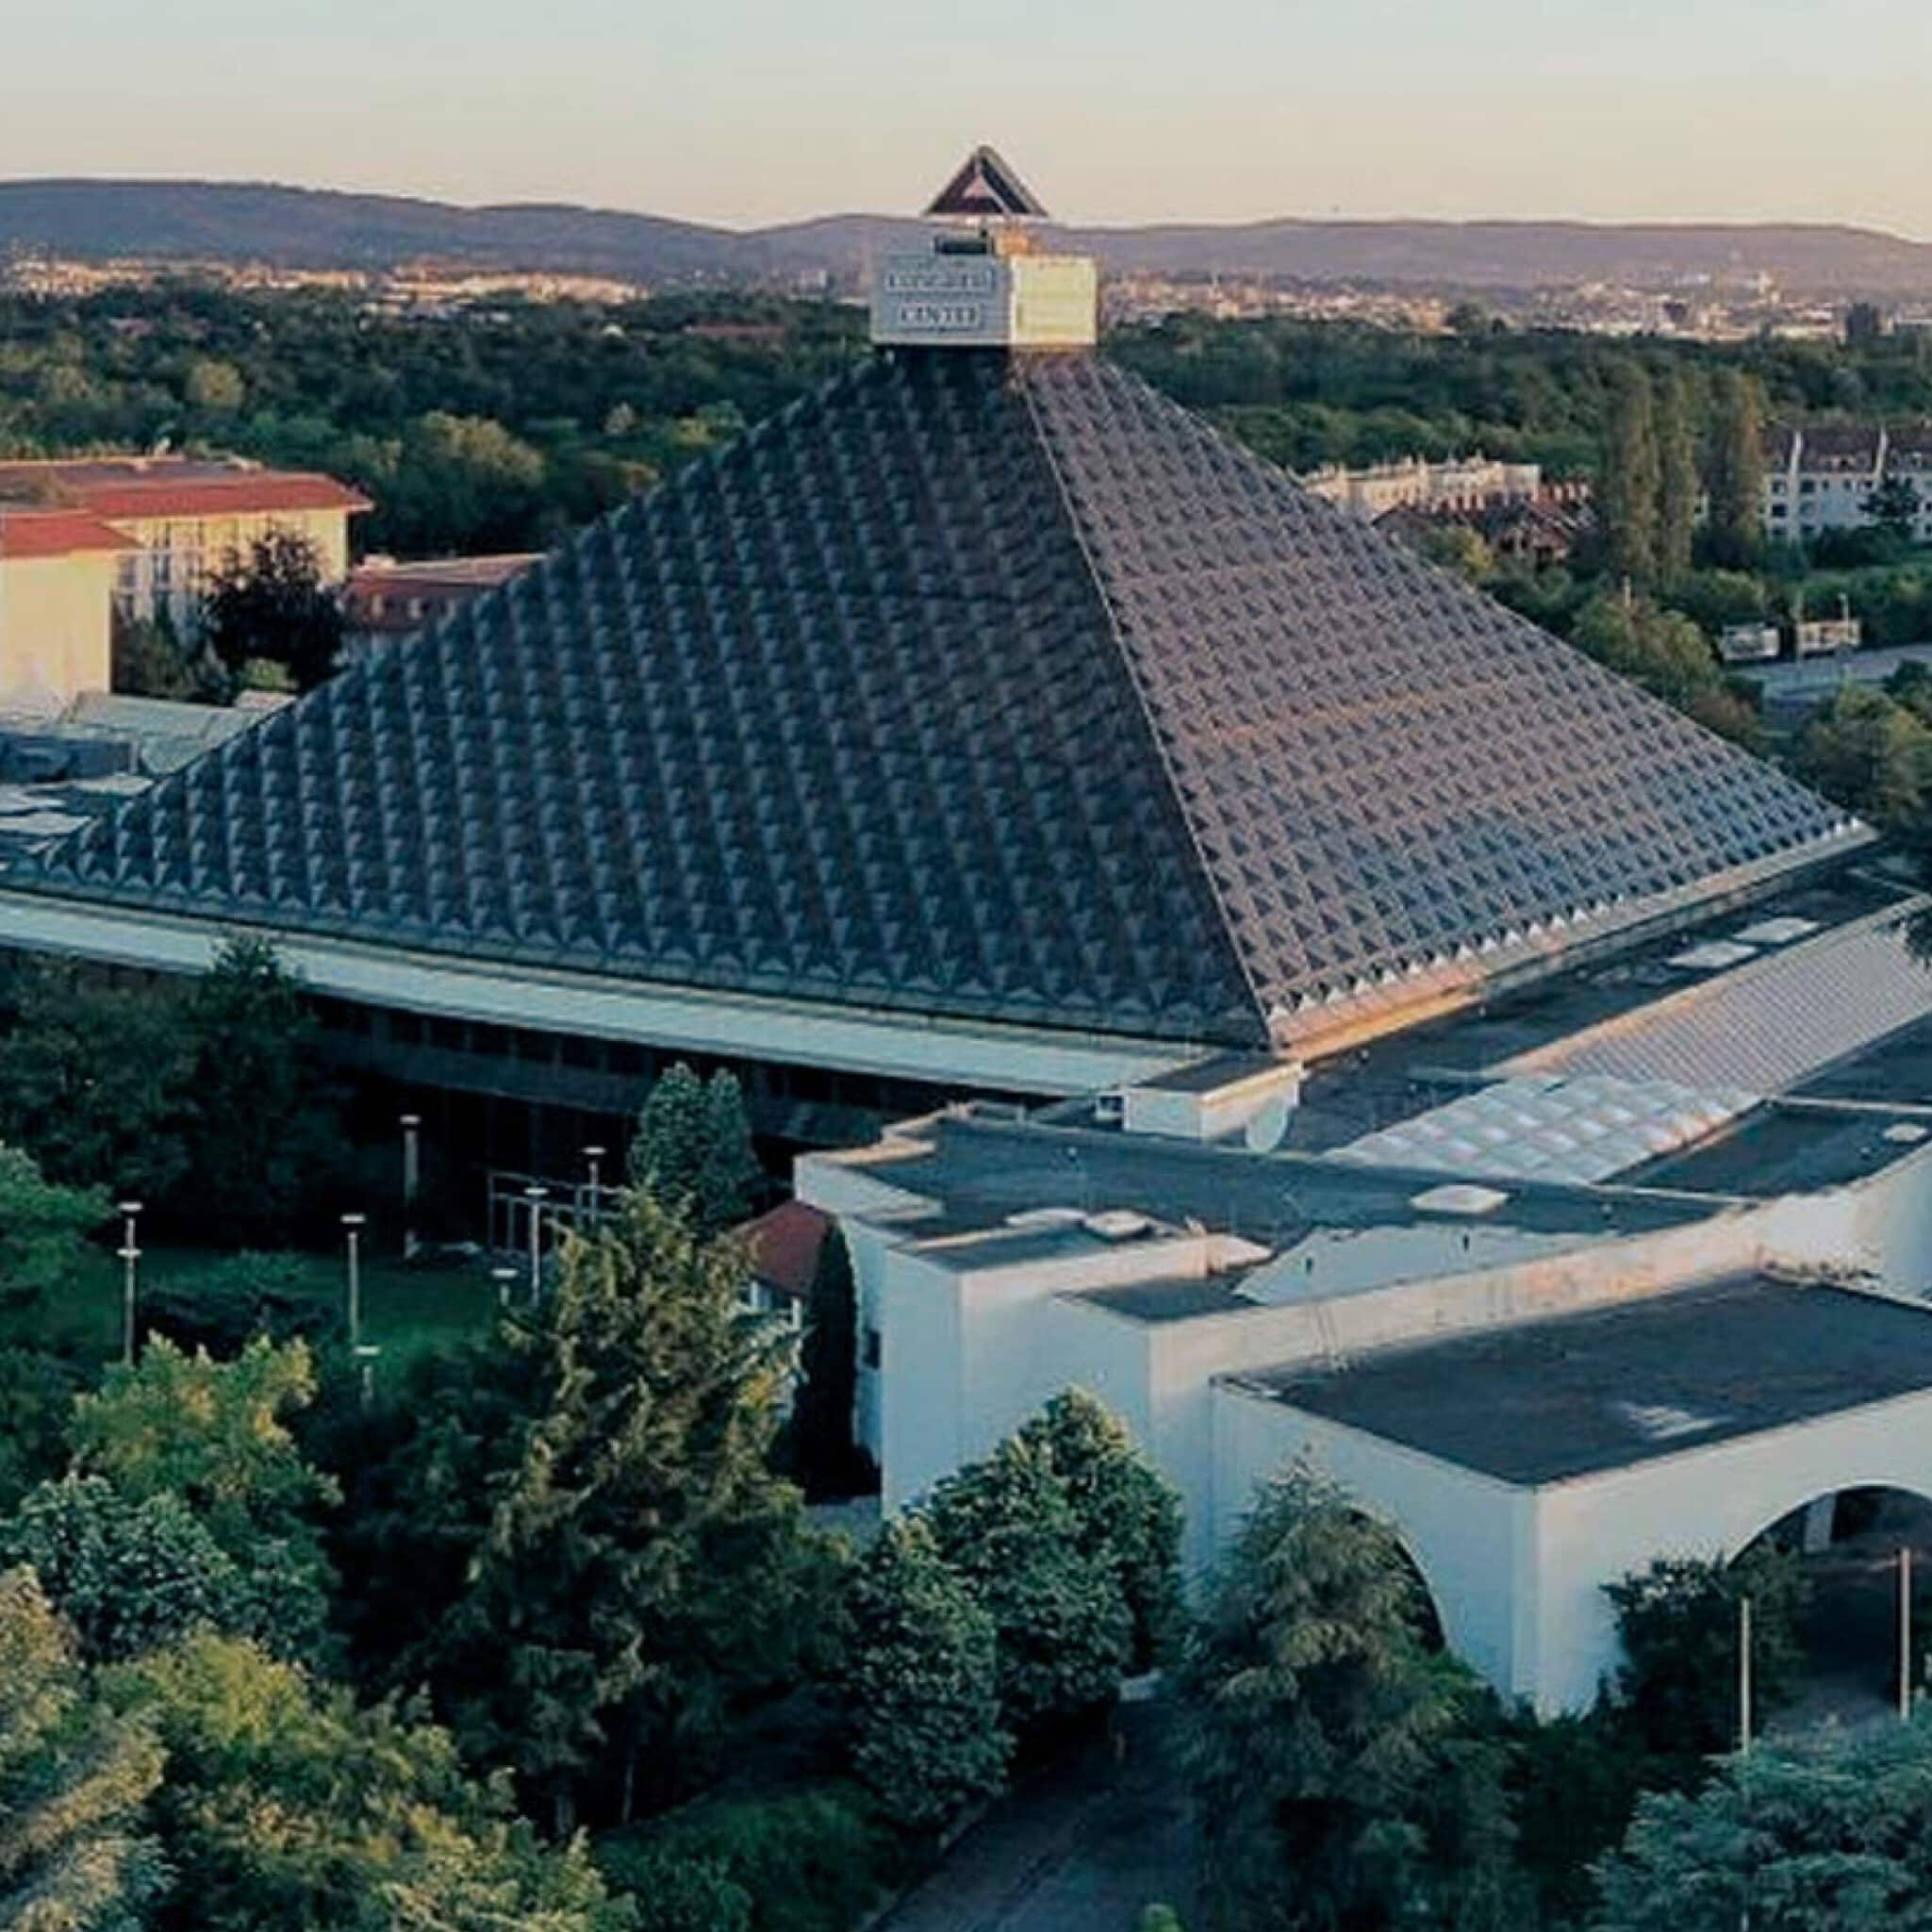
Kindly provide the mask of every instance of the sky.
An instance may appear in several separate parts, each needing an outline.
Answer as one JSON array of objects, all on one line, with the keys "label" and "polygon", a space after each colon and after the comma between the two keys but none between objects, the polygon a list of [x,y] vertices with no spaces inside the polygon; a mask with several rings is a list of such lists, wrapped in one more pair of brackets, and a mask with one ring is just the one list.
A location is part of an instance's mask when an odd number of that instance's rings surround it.
[{"label": "sky", "polygon": [[747,227],[853,207],[914,212],[973,141],[991,140],[1063,221],[1118,223],[1300,215],[1849,221],[1932,239],[1932,5],[1924,0],[0,0],[0,177],[85,174],[272,180],[483,202],[559,199]]}]

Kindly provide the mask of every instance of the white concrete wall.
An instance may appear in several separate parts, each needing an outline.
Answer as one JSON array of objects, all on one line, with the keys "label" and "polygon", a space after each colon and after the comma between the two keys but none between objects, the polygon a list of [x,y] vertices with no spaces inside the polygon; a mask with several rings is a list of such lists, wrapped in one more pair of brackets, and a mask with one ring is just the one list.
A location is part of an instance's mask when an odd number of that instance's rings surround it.
[{"label": "white concrete wall", "polygon": [[1214,1439],[1220,1477],[1214,1531],[1217,1545],[1235,1535],[1261,1485],[1301,1459],[1335,1480],[1371,1515],[1394,1528],[1427,1583],[1448,1647],[1509,1695],[1530,1695],[1534,1684],[1524,1680],[1518,1622],[1533,1593],[1535,1494],[1258,1395],[1223,1386],[1214,1392]]},{"label": "white concrete wall", "polygon": [[1603,1588],[1662,1556],[1733,1557],[1784,1514],[1821,1495],[1858,1486],[1894,1486],[1932,1497],[1932,1394],[1920,1394],[1757,1436],[1657,1458],[1629,1468],[1544,1489],[1537,1494],[1534,1614],[1516,1678],[1535,1685],[1536,1701],[1544,1710],[1585,1708],[1619,1660],[1613,1620]]}]

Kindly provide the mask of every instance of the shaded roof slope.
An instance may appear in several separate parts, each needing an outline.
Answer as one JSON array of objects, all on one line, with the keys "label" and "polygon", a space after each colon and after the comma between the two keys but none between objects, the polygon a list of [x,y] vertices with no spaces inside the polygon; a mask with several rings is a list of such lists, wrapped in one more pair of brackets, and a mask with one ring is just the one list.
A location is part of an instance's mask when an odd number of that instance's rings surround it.
[{"label": "shaded roof slope", "polygon": [[1808,793],[1296,486],[1098,358],[949,350],[883,354],[587,531],[568,547],[55,849],[30,885],[44,891],[494,958],[867,1007],[1198,1042],[1254,1045],[1547,951],[1574,920],[1603,932],[1804,862],[1850,823]]}]

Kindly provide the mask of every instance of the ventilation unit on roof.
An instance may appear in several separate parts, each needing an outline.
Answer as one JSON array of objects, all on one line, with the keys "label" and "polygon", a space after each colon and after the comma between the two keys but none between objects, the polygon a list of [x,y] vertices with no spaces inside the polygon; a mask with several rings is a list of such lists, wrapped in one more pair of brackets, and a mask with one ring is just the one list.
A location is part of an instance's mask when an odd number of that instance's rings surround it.
[{"label": "ventilation unit on roof", "polygon": [[1508,1201],[1510,1196],[1506,1192],[1483,1185],[1451,1182],[1433,1187],[1412,1197],[1410,1205],[1416,1210],[1466,1216],[1485,1215],[1494,1212]]},{"label": "ventilation unit on roof", "polygon": [[1739,942],[1756,945],[1783,945],[1809,935],[1819,930],[1819,921],[1796,916],[1777,916],[1759,921],[1739,933],[1736,937]]},{"label": "ventilation unit on roof", "polygon": [[1756,947],[1726,940],[1714,940],[1702,943],[1669,958],[1667,964],[1676,967],[1702,971],[1718,971],[1741,965],[1756,956]]},{"label": "ventilation unit on roof", "polygon": [[1084,1212],[1079,1208],[1050,1206],[1014,1212],[1005,1217],[1005,1225],[1011,1229],[1034,1230],[1080,1226],[1087,1219]]},{"label": "ventilation unit on roof", "polygon": [[1131,1210],[1108,1210],[1087,1215],[1082,1223],[1088,1231],[1106,1241],[1116,1242],[1139,1238],[1150,1232],[1153,1225],[1147,1215]]},{"label": "ventilation unit on roof", "polygon": [[1902,1145],[1915,1144],[1926,1140],[1929,1130],[1923,1124],[1899,1120],[1884,1129],[1882,1138],[1889,1143]]}]

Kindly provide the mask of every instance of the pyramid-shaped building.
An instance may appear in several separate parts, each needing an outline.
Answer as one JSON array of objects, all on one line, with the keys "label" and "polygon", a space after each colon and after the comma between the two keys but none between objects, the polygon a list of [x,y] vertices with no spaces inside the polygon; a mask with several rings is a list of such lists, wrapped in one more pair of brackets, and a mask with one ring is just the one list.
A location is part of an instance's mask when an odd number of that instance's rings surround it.
[{"label": "pyramid-shaped building", "polygon": [[1760,887],[1865,835],[1815,796],[1296,484],[1092,350],[1091,272],[982,234],[883,270],[871,359],[586,531],[515,581],[366,662],[55,848],[8,893],[251,930],[484,971],[772,1007],[775,1044],[800,1016],[1204,1048],[1315,1051],[1718,899]]}]

